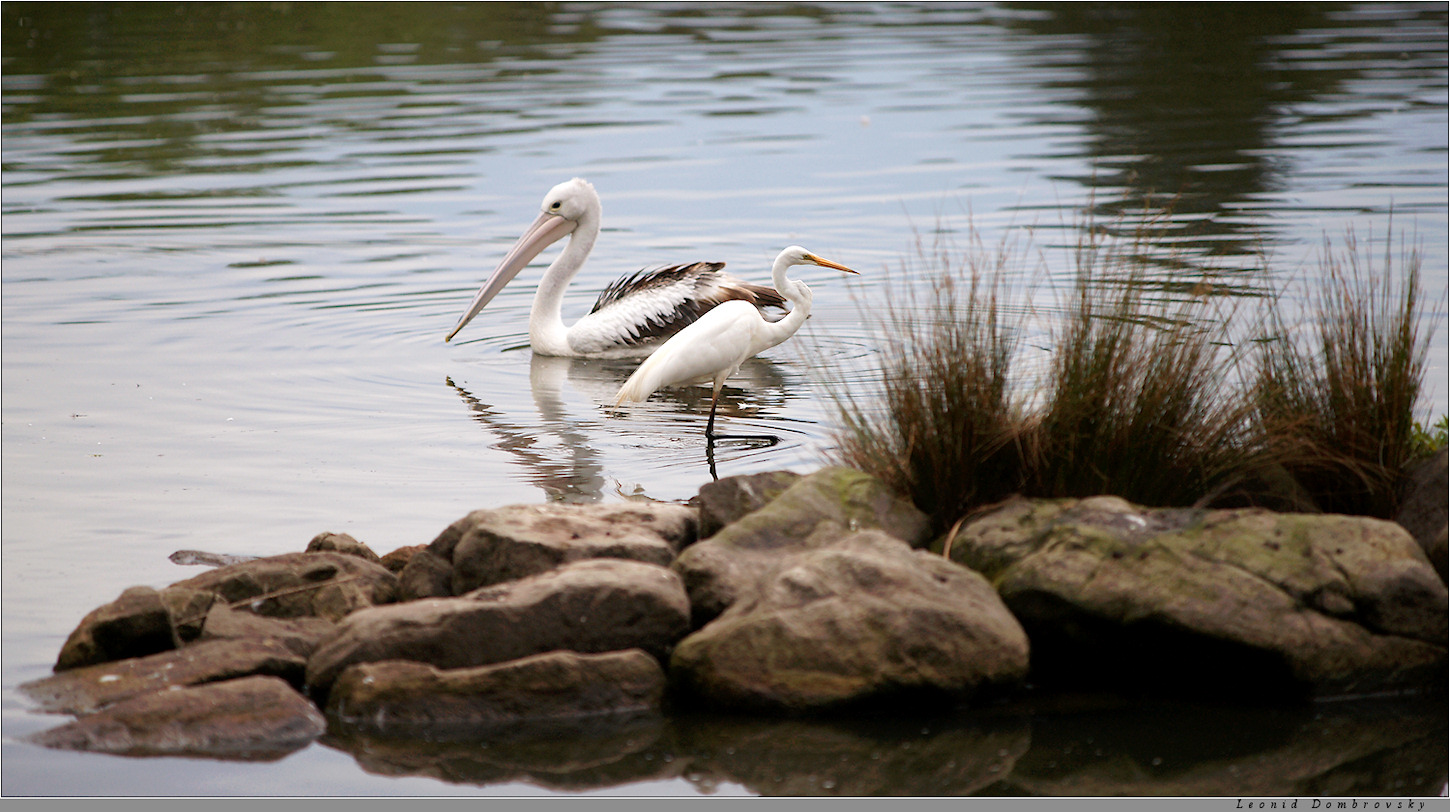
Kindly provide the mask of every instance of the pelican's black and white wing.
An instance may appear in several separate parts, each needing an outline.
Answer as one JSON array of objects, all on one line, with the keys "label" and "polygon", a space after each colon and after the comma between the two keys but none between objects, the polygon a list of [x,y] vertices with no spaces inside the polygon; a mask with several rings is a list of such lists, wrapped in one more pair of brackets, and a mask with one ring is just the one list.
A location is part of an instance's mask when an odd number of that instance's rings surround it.
[{"label": "pelican's black and white wing", "polygon": [[761,309],[772,307],[784,309],[785,299],[774,288],[748,283],[722,271],[725,263],[699,262],[690,264],[640,271],[621,278],[602,291],[590,312],[569,329],[569,342],[572,349],[582,355],[611,354],[622,349],[642,354],[668,338],[722,302],[734,300],[745,301]]}]

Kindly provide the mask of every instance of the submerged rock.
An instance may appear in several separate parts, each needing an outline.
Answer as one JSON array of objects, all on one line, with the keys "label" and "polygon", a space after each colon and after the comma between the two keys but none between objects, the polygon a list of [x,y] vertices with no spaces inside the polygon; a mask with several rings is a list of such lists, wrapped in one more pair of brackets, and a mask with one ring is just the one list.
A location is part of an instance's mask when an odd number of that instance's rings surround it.
[{"label": "submerged rock", "polygon": [[659,659],[665,658],[673,644],[688,631],[689,603],[678,576],[664,566],[607,558],[579,561],[527,578],[481,588],[458,598],[426,599],[358,611],[344,620],[334,635],[323,642],[308,661],[307,684],[321,695],[344,668],[354,663],[409,659],[443,668],[462,668],[496,663],[563,648],[584,653],[640,648]]},{"label": "submerged rock", "polygon": [[678,643],[671,661],[672,676],[696,694],[722,705],[780,710],[814,710],[866,700],[929,692],[962,699],[986,687],[1020,683],[1028,671],[1028,637],[981,575],[876,530],[846,535],[839,527],[822,526],[802,551],[782,555],[756,588],[712,622]]},{"label": "submerged rock", "polygon": [[66,670],[45,678],[20,685],[18,690],[38,703],[42,711],[79,714],[91,713],[107,705],[148,693],[253,675],[278,676],[300,686],[306,663],[305,659],[276,640],[241,639],[208,641],[152,655]]},{"label": "submerged rock", "polygon": [[1033,641],[1033,673],[1049,681],[1076,686],[1102,684],[1157,691],[1263,693],[1286,690],[1333,694],[1400,689],[1442,683],[1446,676],[1447,592],[1415,541],[1397,524],[1357,516],[1279,514],[1256,509],[1205,511],[1139,508],[1113,496],[1080,500],[1042,501],[1015,500],[968,524],[944,544],[952,559],[986,574]]},{"label": "submerged rock", "polygon": [[666,679],[658,660],[639,649],[595,654],[555,651],[488,666],[445,670],[417,662],[394,660],[350,666],[340,674],[329,692],[328,712],[343,722],[392,735],[425,734],[430,737],[496,735],[500,728],[519,729],[546,721],[574,721],[595,717],[659,712]]},{"label": "submerged rock", "polygon": [[174,552],[168,557],[173,563],[184,566],[198,566],[217,567],[254,560],[261,556],[218,553],[195,550],[179,550]]},{"label": "submerged rock", "polygon": [[917,547],[928,543],[929,519],[906,500],[897,497],[875,478],[850,468],[826,468],[797,480],[772,501],[720,530],[712,537],[691,546],[671,565],[683,578],[691,599],[694,627],[703,626],[752,589],[783,554],[829,539],[811,535],[821,522],[831,522],[850,531],[877,529]]},{"label": "submerged rock", "polygon": [[136,756],[179,755],[258,760],[274,760],[311,743],[326,731],[326,721],[322,714],[284,680],[268,676],[256,676],[150,693],[124,701],[64,725],[35,734],[30,740],[42,746]]}]

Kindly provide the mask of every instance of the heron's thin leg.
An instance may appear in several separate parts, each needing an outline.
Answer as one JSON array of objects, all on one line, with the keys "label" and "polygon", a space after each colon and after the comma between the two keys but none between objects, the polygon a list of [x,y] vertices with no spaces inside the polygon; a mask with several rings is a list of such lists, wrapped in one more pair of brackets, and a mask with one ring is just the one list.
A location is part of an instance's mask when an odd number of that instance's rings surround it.
[{"label": "heron's thin leg", "polygon": [[706,435],[707,440],[713,440],[715,438],[713,426],[715,421],[716,409],[721,386],[718,382],[714,387],[713,390],[710,414],[707,422]]}]

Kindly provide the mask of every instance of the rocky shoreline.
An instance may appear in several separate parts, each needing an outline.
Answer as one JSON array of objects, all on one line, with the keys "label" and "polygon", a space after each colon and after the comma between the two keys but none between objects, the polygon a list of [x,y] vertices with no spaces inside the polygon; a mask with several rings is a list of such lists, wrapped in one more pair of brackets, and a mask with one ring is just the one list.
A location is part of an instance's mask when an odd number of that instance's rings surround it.
[{"label": "rocky shoreline", "polygon": [[719,711],[796,721],[915,705],[996,707],[1056,689],[1104,689],[1132,695],[1295,699],[1422,691],[1443,701],[1447,674],[1445,464],[1442,452],[1422,502],[1411,499],[1420,538],[1398,523],[1346,516],[1138,507],[1113,497],[1072,500],[1010,500],[970,517],[936,538],[925,516],[863,473],[843,468],[737,476],[706,485],[690,503],[513,506],[472,512],[445,528],[433,542],[380,556],[348,535],[320,533],[303,552],[244,561],[183,557],[220,566],[164,588],[134,587],[87,615],[63,645],[53,675],[19,687],[42,710],[76,718],[30,738],[45,746],[134,755],[276,759],[323,737],[395,742],[507,741],[549,726],[592,740],[698,712]]}]

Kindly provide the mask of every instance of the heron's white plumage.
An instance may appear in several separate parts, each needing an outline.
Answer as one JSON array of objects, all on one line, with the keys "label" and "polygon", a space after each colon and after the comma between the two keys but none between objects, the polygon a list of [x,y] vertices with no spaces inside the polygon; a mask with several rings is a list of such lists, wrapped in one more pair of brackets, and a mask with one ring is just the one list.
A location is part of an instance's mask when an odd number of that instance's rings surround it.
[{"label": "heron's white plumage", "polygon": [[707,424],[707,437],[713,437],[714,416],[719,394],[725,380],[736,373],[747,359],[790,338],[808,318],[812,299],[810,289],[803,283],[785,278],[789,266],[809,263],[853,273],[851,269],[814,255],[799,246],[791,246],[779,254],[772,268],[772,278],[778,292],[793,305],[791,311],[779,321],[767,321],[756,307],[741,301],[725,301],[680,330],[645,360],[618,391],[615,405],[647,399],[657,389],[682,384],[710,382],[713,388],[710,418]]},{"label": "heron's white plumage", "polygon": [[553,187],[543,201],[540,214],[503,259],[445,340],[450,340],[529,262],[551,244],[569,235],[569,242],[542,277],[530,314],[530,345],[539,354],[572,357],[638,357],[650,353],[659,343],[723,301],[742,300],[756,307],[782,306],[783,300],[769,288],[747,284],[722,271],[724,263],[695,263],[633,274],[607,288],[591,312],[567,328],[561,319],[564,290],[586,260],[599,233],[602,207],[593,186],[578,177]]}]

